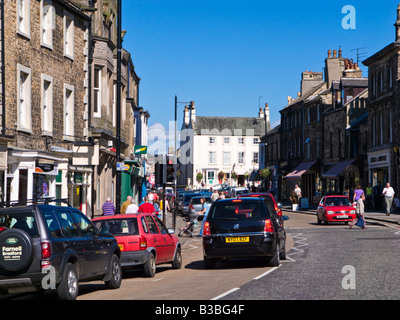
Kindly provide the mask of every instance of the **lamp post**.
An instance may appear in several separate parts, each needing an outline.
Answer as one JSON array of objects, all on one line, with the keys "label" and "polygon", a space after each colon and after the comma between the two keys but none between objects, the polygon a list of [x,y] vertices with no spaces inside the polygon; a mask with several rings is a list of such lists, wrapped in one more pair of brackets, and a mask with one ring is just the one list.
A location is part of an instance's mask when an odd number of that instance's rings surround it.
[{"label": "lamp post", "polygon": [[[117,86],[116,109],[116,157],[117,165],[121,160],[121,149],[120,151],[121,138],[120,134],[121,130],[121,68],[122,46],[122,0],[118,0],[117,27]],[[121,171],[116,170],[116,186],[115,190],[116,194],[116,214],[120,214],[121,198]]]}]

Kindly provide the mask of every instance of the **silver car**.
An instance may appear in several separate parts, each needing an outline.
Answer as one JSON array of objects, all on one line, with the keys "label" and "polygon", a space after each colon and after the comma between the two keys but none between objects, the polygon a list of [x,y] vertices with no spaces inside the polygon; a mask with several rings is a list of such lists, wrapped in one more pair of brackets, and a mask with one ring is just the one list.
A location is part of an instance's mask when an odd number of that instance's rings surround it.
[{"label": "silver car", "polygon": [[191,199],[189,205],[189,217],[191,217],[191,218],[196,216],[196,213],[202,211],[202,204],[200,200],[203,198],[204,198],[206,203],[212,203],[211,197],[207,196],[196,196],[192,198]]}]

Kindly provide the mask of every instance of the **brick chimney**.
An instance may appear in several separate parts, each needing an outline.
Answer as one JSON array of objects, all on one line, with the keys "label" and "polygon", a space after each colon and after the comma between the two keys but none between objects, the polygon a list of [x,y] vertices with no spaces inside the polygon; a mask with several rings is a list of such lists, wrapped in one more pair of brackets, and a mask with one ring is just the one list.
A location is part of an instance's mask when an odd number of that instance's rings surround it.
[{"label": "brick chimney", "polygon": [[321,72],[316,72],[306,71],[302,73],[301,86],[301,90],[300,95],[302,95],[306,93],[314,87],[315,87],[323,82],[323,73]]},{"label": "brick chimney", "polygon": [[330,87],[333,81],[339,81],[342,76],[345,69],[345,60],[342,56],[342,50],[339,50],[339,56],[337,56],[337,50],[333,50],[333,58],[328,52],[328,56],[325,62],[325,80],[328,86],[329,87]]},{"label": "brick chimney", "polygon": [[186,104],[185,106],[184,113],[184,123],[187,127],[189,125],[190,119],[190,113],[189,108]]},{"label": "brick chimney", "polygon": [[196,122],[196,110],[195,105],[193,100],[192,102],[191,100],[189,109],[190,111],[190,120],[192,123]]}]

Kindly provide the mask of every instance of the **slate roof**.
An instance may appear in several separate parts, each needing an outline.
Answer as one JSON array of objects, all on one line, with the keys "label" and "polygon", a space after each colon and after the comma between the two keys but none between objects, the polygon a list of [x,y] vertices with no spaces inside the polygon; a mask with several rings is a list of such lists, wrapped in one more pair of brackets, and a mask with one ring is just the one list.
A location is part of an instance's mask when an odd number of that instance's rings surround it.
[{"label": "slate roof", "polygon": [[[264,118],[252,117],[214,117],[196,116],[196,120],[194,124],[194,130],[195,134],[200,135],[207,135],[211,134],[217,136],[227,136],[229,135],[244,136],[248,135],[261,136],[265,134],[265,122]],[[247,131],[250,130],[254,130],[254,134],[251,134],[251,131]],[[270,129],[268,124],[268,129]],[[248,133],[246,135],[246,130]]]}]

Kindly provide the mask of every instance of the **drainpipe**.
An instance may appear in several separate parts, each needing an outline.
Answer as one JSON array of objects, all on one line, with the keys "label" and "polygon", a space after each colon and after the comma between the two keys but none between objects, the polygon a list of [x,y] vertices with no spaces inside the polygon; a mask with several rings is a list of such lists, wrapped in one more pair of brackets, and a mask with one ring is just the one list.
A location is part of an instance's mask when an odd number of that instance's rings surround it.
[{"label": "drainpipe", "polygon": [[6,125],[5,116],[6,112],[5,107],[5,49],[4,28],[4,24],[5,26],[4,19],[4,12],[5,8],[4,7],[4,0],[1,0],[0,6],[1,14],[1,18],[0,16],[1,22],[1,63],[2,61],[1,70],[2,94],[2,127],[1,134],[4,136],[6,132]]}]

